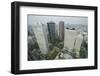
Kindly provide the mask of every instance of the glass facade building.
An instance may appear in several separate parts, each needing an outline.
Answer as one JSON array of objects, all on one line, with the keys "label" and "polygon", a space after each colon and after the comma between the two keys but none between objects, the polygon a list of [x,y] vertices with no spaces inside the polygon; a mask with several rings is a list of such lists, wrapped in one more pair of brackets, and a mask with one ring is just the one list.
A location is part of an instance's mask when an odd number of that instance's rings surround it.
[{"label": "glass facade building", "polygon": [[53,43],[55,40],[55,23],[53,22],[49,22],[47,23],[48,31],[48,36],[49,42]]}]

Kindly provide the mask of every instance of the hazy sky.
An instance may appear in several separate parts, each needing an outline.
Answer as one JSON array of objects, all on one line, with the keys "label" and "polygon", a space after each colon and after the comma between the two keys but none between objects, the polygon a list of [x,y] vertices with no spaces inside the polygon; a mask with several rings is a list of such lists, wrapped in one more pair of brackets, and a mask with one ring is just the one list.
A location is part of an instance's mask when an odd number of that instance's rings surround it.
[{"label": "hazy sky", "polygon": [[65,24],[79,24],[88,25],[88,17],[83,17],[79,16],[81,17],[77,16],[53,16],[39,15],[28,15],[28,24],[31,25],[34,23],[32,22],[42,22],[44,24],[48,23],[46,22],[51,22],[52,21],[56,23],[57,25],[59,22],[60,21],[64,21]]}]

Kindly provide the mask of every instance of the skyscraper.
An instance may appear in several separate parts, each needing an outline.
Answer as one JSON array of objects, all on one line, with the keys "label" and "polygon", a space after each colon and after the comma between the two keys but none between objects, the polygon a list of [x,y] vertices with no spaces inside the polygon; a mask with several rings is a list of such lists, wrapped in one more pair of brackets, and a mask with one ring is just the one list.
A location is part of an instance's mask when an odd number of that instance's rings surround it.
[{"label": "skyscraper", "polygon": [[40,49],[43,54],[47,54],[48,51],[47,40],[45,36],[46,36],[44,32],[42,24],[38,22],[37,25],[35,22],[33,25],[33,27],[32,27],[36,37],[38,44]]},{"label": "skyscraper", "polygon": [[56,24],[55,27],[55,38],[58,39],[59,38],[58,29],[58,24]]},{"label": "skyscraper", "polygon": [[47,23],[48,31],[48,36],[49,42],[53,43],[55,40],[55,23],[53,22],[49,22]]},{"label": "skyscraper", "polygon": [[64,48],[69,49],[70,53],[71,51],[74,47],[74,45],[75,39],[78,34],[76,30],[73,30],[65,29],[65,33],[64,44]]},{"label": "skyscraper", "polygon": [[59,38],[60,40],[64,40],[64,23],[65,22],[61,21],[59,23]]},{"label": "skyscraper", "polygon": [[74,50],[75,48],[76,57],[79,57],[80,49],[83,39],[83,37],[80,33],[77,37],[76,35],[75,41]]},{"label": "skyscraper", "polygon": [[47,25],[43,24],[42,25],[43,31],[46,43],[48,50],[49,51],[48,39],[47,35],[48,35]]}]

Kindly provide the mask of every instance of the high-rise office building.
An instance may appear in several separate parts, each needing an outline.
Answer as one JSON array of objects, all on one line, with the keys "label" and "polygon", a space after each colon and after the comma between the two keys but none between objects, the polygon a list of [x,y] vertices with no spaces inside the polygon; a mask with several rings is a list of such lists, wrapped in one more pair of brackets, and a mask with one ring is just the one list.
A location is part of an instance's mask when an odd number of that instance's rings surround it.
[{"label": "high-rise office building", "polygon": [[48,35],[47,37],[48,33],[48,30],[47,25],[43,24],[42,25],[43,30],[46,43],[48,50],[49,51],[48,39]]},{"label": "high-rise office building", "polygon": [[83,32],[82,35],[83,35],[83,39],[87,44],[88,42],[88,33],[87,32]]},{"label": "high-rise office building", "polygon": [[47,40],[45,36],[47,35],[44,33],[43,26],[42,24],[38,22],[39,23],[34,23],[32,29],[33,27],[33,30],[35,34],[38,44],[40,49],[43,54],[47,54],[48,51]]},{"label": "high-rise office building", "polygon": [[69,49],[70,53],[74,47],[75,43],[74,45],[75,39],[78,34],[76,30],[73,30],[65,29],[65,33],[64,42],[64,48]]},{"label": "high-rise office building", "polygon": [[55,40],[55,23],[53,22],[49,22],[47,23],[48,31],[48,36],[49,42],[53,43]]},{"label": "high-rise office building", "polygon": [[83,39],[83,37],[80,33],[77,37],[76,35],[75,41],[74,50],[75,48],[76,57],[79,57],[80,49]]},{"label": "high-rise office building", "polygon": [[58,26],[59,25],[55,24],[55,38],[58,39],[59,37],[58,30]]},{"label": "high-rise office building", "polygon": [[64,23],[65,22],[61,21],[59,23],[59,38],[60,40],[64,40]]}]

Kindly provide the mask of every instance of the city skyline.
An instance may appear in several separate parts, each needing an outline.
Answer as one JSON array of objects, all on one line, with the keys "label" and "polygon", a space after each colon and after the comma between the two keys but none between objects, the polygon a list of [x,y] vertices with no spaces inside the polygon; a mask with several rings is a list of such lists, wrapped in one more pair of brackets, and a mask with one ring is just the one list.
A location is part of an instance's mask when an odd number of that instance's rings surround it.
[{"label": "city skyline", "polygon": [[[76,24],[77,22],[73,25],[69,24],[68,23],[66,27],[66,20],[59,20],[64,17],[55,17],[54,15],[54,19],[55,18],[58,18],[58,20],[56,23],[55,19],[53,20],[55,21],[51,21],[47,20],[45,24],[44,21],[40,21],[40,20],[36,21],[36,20],[31,23],[31,26],[30,23],[30,18],[27,19],[29,19],[28,22],[28,44],[30,48],[28,49],[29,55],[28,59],[31,60],[46,60],[63,59],[72,59],[81,58],[85,58],[89,57],[87,56],[88,48],[87,50],[88,40],[88,35],[87,28],[88,22],[85,26],[82,24]],[[71,20],[75,19],[82,22],[82,21],[83,19],[83,23],[85,22],[84,18],[82,19],[81,17],[81,19],[75,18],[70,18]],[[41,19],[43,18],[43,19],[46,17],[42,16],[41,15]],[[38,16],[37,16],[38,18],[37,19],[40,17]],[[36,17],[35,15],[34,19]],[[33,41],[33,42],[30,41],[34,40]],[[33,34],[31,33],[34,32]],[[64,19],[66,19],[65,17]],[[73,22],[75,22],[74,20]],[[87,21],[87,18],[86,19]],[[33,39],[34,38],[36,39]],[[32,44],[33,43],[35,44]]]}]

